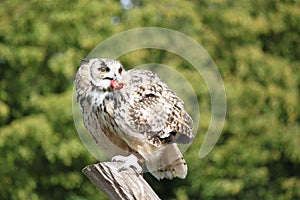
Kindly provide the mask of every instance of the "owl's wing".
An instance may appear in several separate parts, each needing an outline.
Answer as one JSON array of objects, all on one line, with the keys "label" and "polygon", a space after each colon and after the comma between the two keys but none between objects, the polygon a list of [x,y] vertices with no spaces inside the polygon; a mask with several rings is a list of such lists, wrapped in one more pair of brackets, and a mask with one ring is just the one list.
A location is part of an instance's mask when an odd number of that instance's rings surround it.
[{"label": "owl's wing", "polygon": [[182,100],[180,100],[172,90],[168,89],[167,85],[159,79],[157,75],[150,71],[140,70],[129,70],[122,81],[125,82],[125,86],[120,90],[118,92],[119,97],[115,99],[122,99],[119,103],[119,111],[117,108],[116,113],[121,114],[127,126],[133,133],[145,135],[150,143],[156,146],[161,146],[162,144],[175,143],[190,143],[194,137],[192,133],[192,119],[185,110],[183,104]]}]

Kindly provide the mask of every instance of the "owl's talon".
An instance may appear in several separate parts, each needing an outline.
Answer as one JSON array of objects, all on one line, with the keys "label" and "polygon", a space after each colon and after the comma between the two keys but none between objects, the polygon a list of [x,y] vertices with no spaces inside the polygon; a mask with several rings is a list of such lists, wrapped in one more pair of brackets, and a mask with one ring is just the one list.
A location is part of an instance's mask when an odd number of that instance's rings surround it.
[{"label": "owl's talon", "polygon": [[127,169],[132,168],[138,175],[142,173],[142,168],[138,163],[138,158],[133,154],[132,154],[128,156],[122,156],[118,155],[113,157],[112,160],[112,162],[122,162],[125,164],[122,164],[120,168],[118,169],[119,173],[120,171],[129,170]]}]

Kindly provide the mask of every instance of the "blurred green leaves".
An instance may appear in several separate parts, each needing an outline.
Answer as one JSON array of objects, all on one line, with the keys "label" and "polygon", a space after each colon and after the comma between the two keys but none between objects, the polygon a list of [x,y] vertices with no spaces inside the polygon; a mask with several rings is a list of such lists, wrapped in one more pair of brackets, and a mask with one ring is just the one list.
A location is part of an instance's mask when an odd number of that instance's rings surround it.
[{"label": "blurred green leaves", "polygon": [[0,199],[106,199],[82,174],[81,170],[84,166],[96,162],[82,145],[73,124],[71,101],[72,97],[73,78],[81,60],[98,44],[114,34],[136,27],[155,26],[174,29],[190,36],[202,45],[215,61],[221,73],[226,87],[228,107],[227,118],[223,133],[217,145],[209,155],[203,159],[198,159],[198,153],[208,126],[211,113],[209,96],[205,83],[194,74],[190,64],[170,53],[158,50],[141,50],[129,53],[120,58],[127,68],[149,62],[166,64],[182,72],[191,82],[197,93],[201,115],[201,120],[199,132],[191,148],[184,154],[189,167],[189,177],[185,180],[162,181],[158,182],[150,177],[145,176],[162,199],[298,199],[300,183],[300,112],[299,108],[300,80],[300,5],[298,1],[230,1],[226,0],[192,1],[168,0],[159,2],[136,0],[132,0],[134,7],[125,10],[119,1],[27,1],[12,0],[0,2],[0,150],[1,154],[0,167]]}]

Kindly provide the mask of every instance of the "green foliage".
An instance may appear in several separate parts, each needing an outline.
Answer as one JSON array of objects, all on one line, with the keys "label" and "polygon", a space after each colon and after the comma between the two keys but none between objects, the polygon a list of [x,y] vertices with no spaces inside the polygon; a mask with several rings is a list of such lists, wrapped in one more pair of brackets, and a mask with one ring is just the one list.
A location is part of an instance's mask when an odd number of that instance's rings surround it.
[{"label": "green foliage", "polygon": [[221,0],[191,1],[169,0],[159,2],[134,0],[134,8],[124,9],[119,1],[25,1],[12,0],[0,2],[0,150],[1,154],[0,167],[0,199],[106,199],[104,195],[95,188],[80,171],[84,166],[96,162],[82,144],[74,127],[71,108],[73,79],[80,62],[97,44],[114,34],[136,27],[155,26],[173,29],[189,35],[203,46],[215,61],[222,75],[226,88],[228,108],[225,127],[218,143],[210,154],[202,160],[198,159],[198,153],[210,120],[210,98],[204,82],[194,73],[191,65],[173,54],[158,50],[141,50],[129,53],[120,58],[126,66],[135,66],[143,63],[154,62],[173,66],[191,80],[194,88],[202,88],[196,91],[200,102],[201,122],[196,140],[185,155],[189,168],[189,177],[185,180],[166,180],[158,182],[148,175],[145,176],[162,199],[300,199],[300,112],[299,108],[300,80],[300,5],[298,1],[237,1]]}]

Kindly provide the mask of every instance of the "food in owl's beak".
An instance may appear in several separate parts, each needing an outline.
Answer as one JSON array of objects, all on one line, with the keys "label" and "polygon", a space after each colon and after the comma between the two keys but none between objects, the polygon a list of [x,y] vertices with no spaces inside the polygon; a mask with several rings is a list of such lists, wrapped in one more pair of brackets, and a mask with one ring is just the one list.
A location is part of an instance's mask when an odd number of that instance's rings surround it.
[{"label": "food in owl's beak", "polygon": [[122,82],[118,82],[117,80],[112,80],[111,83],[111,87],[116,90],[121,89],[124,85],[126,83]]}]

